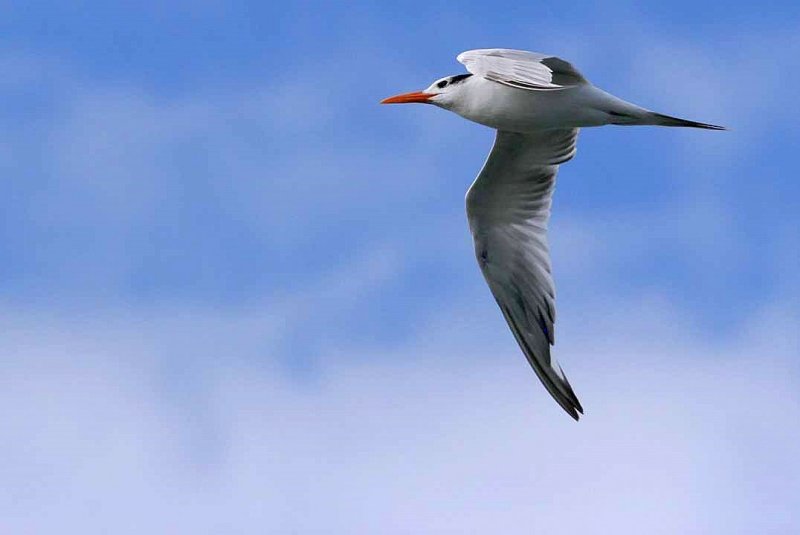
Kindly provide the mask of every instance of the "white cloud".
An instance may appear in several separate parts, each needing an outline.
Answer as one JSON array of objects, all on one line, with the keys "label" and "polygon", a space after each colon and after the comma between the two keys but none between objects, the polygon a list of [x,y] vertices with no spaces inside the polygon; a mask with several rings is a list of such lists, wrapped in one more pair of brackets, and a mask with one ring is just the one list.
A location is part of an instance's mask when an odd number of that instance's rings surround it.
[{"label": "white cloud", "polygon": [[[355,533],[574,532],[594,530],[628,533],[708,533],[788,532],[800,526],[795,506],[800,478],[793,445],[800,441],[798,379],[793,360],[800,348],[791,309],[757,314],[751,329],[732,339],[711,342],[693,330],[665,300],[656,301],[617,304],[591,324],[567,324],[569,338],[557,348],[588,413],[578,425],[552,404],[504,331],[469,334],[473,309],[442,310],[451,325],[439,324],[394,348],[333,346],[320,356],[320,372],[313,385],[292,381],[270,354],[271,343],[259,344],[259,333],[270,325],[264,316],[158,312],[71,318],[38,312],[4,314],[0,403],[6,431],[0,446],[0,469],[5,475],[0,507],[6,533],[41,533],[79,530],[83,533]],[[447,331],[463,323],[463,339]]]}]

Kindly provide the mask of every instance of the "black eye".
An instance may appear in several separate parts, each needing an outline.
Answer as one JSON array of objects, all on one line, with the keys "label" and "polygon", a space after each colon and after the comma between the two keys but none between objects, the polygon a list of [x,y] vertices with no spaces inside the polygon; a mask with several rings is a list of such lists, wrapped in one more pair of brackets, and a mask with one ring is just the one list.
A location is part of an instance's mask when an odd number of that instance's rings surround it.
[{"label": "black eye", "polygon": [[443,80],[437,83],[437,85],[438,88],[444,88],[446,85],[447,87],[448,82],[447,80]]}]

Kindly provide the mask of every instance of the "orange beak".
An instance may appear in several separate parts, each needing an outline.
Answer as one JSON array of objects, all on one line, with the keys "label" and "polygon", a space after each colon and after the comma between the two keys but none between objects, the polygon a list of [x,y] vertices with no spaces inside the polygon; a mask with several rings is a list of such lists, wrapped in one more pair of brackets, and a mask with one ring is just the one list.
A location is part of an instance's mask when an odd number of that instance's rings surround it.
[{"label": "orange beak", "polygon": [[381,101],[381,104],[412,103],[426,103],[436,95],[422,92],[423,91],[417,91],[398,95],[387,98]]}]

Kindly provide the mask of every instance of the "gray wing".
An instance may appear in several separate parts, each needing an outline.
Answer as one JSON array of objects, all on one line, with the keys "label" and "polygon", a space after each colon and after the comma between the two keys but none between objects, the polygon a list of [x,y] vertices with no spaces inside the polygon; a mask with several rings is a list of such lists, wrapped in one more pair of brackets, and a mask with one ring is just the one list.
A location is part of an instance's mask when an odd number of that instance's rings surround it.
[{"label": "gray wing", "polygon": [[531,90],[555,90],[568,88],[587,83],[586,79],[569,63],[552,55],[508,49],[479,49],[464,52],[457,56],[457,60],[463,64],[470,73],[483,77],[489,80],[513,87]]},{"label": "gray wing", "polygon": [[467,193],[466,200],[467,215],[474,241],[476,257],[485,278],[510,328],[533,369],[549,392],[564,410],[577,420],[583,410],[559,364],[551,354],[550,347],[554,342],[555,296],[547,238],[547,228],[558,165],[572,158],[576,150],[577,129],[553,129],[534,134],[524,134],[498,131],[493,148],[483,168]]}]

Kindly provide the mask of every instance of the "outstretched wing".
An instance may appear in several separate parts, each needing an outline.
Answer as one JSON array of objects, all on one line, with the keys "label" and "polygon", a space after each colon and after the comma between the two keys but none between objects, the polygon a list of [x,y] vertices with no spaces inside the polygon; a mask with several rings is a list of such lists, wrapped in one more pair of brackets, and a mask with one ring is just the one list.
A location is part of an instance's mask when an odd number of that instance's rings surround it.
[{"label": "outstretched wing", "polygon": [[550,346],[554,343],[555,295],[547,238],[547,228],[558,165],[572,158],[576,150],[577,129],[554,129],[532,134],[526,134],[498,131],[493,148],[483,168],[467,193],[466,206],[477,259],[484,276],[508,324],[531,366],[549,392],[565,411],[577,420],[583,410],[560,366],[550,352]]},{"label": "outstretched wing", "polygon": [[502,84],[518,88],[532,90],[558,90],[587,83],[586,79],[569,63],[552,55],[508,49],[479,49],[464,52],[457,56],[457,60],[466,66],[467,70],[471,73]]}]

